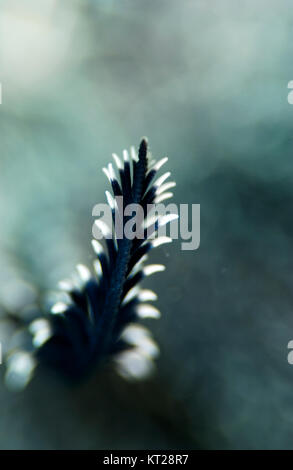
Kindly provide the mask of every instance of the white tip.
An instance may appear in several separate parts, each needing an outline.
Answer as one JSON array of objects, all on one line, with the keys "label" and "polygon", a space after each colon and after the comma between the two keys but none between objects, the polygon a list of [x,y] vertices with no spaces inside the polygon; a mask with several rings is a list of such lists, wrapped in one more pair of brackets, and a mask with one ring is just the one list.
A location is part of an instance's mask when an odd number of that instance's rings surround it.
[{"label": "white tip", "polygon": [[152,169],[157,170],[155,171],[159,171],[159,169],[168,161],[168,157],[165,157],[161,159],[156,163],[155,164]]},{"label": "white tip", "polygon": [[127,150],[123,150],[123,158],[124,162],[129,162],[129,156]]},{"label": "white tip", "polygon": [[106,176],[109,181],[111,182],[111,178],[109,172],[107,168],[103,168],[102,170]]},{"label": "white tip", "polygon": [[149,213],[147,217],[144,222],[144,229],[146,229],[150,227],[155,224],[158,219],[159,219],[159,215],[157,214],[155,214]]},{"label": "white tip", "polygon": [[29,329],[33,336],[33,341],[32,339],[33,344],[35,347],[39,347],[43,345],[51,336],[52,334],[52,330],[49,322],[45,319],[37,319],[30,324]]},{"label": "white tip", "polygon": [[147,330],[147,328],[140,325],[132,324],[128,325],[123,331],[121,335],[121,339],[125,340],[131,344],[135,345],[137,344],[139,340],[143,339],[147,336],[150,336],[149,330]]},{"label": "white tip", "polygon": [[161,227],[173,221],[178,219],[178,214],[166,214],[168,215],[164,215],[159,218],[159,226]]},{"label": "white tip", "polygon": [[122,305],[126,305],[128,303],[137,296],[140,292],[140,288],[138,286],[134,286],[133,288],[129,290],[129,291],[124,298],[122,302]]},{"label": "white tip", "polygon": [[122,162],[121,161],[117,154],[113,153],[112,156],[114,160],[116,165],[119,170],[123,168]]},{"label": "white tip", "polygon": [[71,292],[74,288],[74,284],[68,279],[69,280],[66,279],[59,281],[58,284],[59,289],[66,292]]},{"label": "white tip", "polygon": [[152,241],[152,243],[153,247],[157,247],[167,243],[171,243],[172,241],[173,240],[169,237],[165,236],[161,236]]},{"label": "white tip", "polygon": [[154,203],[157,204],[158,204],[164,201],[173,197],[173,193],[169,192],[165,192],[167,193],[164,193],[158,196],[154,199]]},{"label": "white tip", "polygon": [[112,233],[108,226],[104,221],[100,219],[96,219],[95,221],[95,225],[98,227],[102,234],[104,238],[112,238]]},{"label": "white tip", "polygon": [[140,271],[143,265],[148,258],[147,254],[144,254],[140,259],[134,266],[129,274],[131,276],[135,275],[138,271]]},{"label": "white tip", "polygon": [[152,265],[144,266],[143,271],[145,275],[145,276],[149,276],[153,274],[153,273],[160,272],[165,270],[165,266],[160,264],[154,264]]},{"label": "white tip", "polygon": [[65,312],[68,308],[68,304],[67,304],[63,302],[57,302],[52,306],[51,311],[52,314],[60,314]]},{"label": "white tip", "polygon": [[111,181],[116,180],[116,176],[114,171],[113,166],[110,162],[108,165],[108,170]]},{"label": "white tip", "polygon": [[26,352],[22,351],[16,351],[7,358],[7,371],[5,375],[5,382],[8,387],[16,391],[21,390],[25,387],[32,377],[35,368],[37,364],[36,361],[32,355]]},{"label": "white tip", "polygon": [[51,325],[49,323],[46,319],[42,318],[39,318],[31,322],[28,328],[31,334],[33,334],[37,333],[40,329],[45,328],[49,328],[47,327]]},{"label": "white tip", "polygon": [[170,172],[167,172],[165,173],[157,179],[155,183],[154,183],[157,188],[159,188],[164,182],[171,174]]},{"label": "white tip", "polygon": [[156,293],[151,290],[147,289],[141,289],[138,294],[138,298],[141,302],[154,301],[158,298]]},{"label": "white tip", "polygon": [[151,337],[149,331],[145,328],[138,325],[130,325],[124,329],[121,335],[121,339],[127,342],[129,345],[136,346],[138,350],[142,352],[142,354],[149,358],[157,357],[159,351],[158,347]]},{"label": "white tip", "polygon": [[169,182],[164,184],[163,184],[156,190],[156,194],[157,196],[170,189],[176,186],[176,183],[174,182]]},{"label": "white tip", "polygon": [[137,315],[142,319],[148,318],[159,319],[161,315],[160,311],[156,308],[151,305],[147,304],[140,304],[139,306],[138,304],[136,311],[137,311]]},{"label": "white tip", "polygon": [[94,239],[91,241],[94,252],[98,255],[102,254],[104,251],[103,247],[102,247],[101,243],[100,243],[95,239]]},{"label": "white tip", "polygon": [[95,259],[93,263],[94,269],[98,278],[101,278],[103,274],[102,267],[100,262],[99,259]]},{"label": "white tip", "polygon": [[108,204],[113,211],[115,207],[114,200],[110,192],[106,190],[105,192]]},{"label": "white tip", "polygon": [[144,379],[148,377],[153,373],[154,369],[153,362],[136,350],[131,350],[120,353],[115,359],[115,362],[117,367],[117,371],[119,375],[128,380],[139,380]]},{"label": "white tip", "polygon": [[91,278],[91,274],[89,270],[85,265],[79,264],[76,267],[76,269],[79,275],[82,282],[86,282]]},{"label": "white tip", "polygon": [[131,158],[135,161],[138,161],[138,157],[134,146],[133,145],[130,149]]}]

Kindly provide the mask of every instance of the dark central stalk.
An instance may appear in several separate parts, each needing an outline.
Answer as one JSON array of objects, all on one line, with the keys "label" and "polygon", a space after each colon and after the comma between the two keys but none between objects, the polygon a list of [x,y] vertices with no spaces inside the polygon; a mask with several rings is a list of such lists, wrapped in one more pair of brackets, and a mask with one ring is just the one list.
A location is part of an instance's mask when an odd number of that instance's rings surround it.
[{"label": "dark central stalk", "polygon": [[[112,333],[112,327],[115,322],[120,305],[123,288],[126,278],[132,248],[134,240],[127,239],[123,232],[123,237],[120,241],[116,259],[115,266],[111,275],[110,284],[107,293],[102,314],[101,322],[103,327],[101,329],[108,332],[106,337],[101,338],[101,340],[107,342],[108,335]],[[138,161],[134,168],[132,192],[132,199],[131,203],[138,204],[141,202],[144,182],[147,171],[147,142],[144,138],[139,146]],[[123,230],[125,225],[123,221]]]}]

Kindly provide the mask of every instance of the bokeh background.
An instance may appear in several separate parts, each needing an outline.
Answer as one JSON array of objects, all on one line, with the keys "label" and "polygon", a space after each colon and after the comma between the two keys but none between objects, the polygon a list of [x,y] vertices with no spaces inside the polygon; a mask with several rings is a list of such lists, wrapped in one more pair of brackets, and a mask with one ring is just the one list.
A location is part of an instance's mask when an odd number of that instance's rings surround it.
[{"label": "bokeh background", "polygon": [[[33,285],[39,291],[55,289],[58,281],[72,272],[77,262],[90,263],[93,257],[90,244],[93,205],[104,200],[107,183],[101,170],[113,153],[137,144],[142,135],[147,135],[155,158],[168,155],[170,168],[177,183],[175,203],[201,203],[201,245],[198,251],[181,251],[178,241],[152,255],[153,261],[166,263],[167,271],[145,283],[158,292],[162,319],[150,325],[161,348],[156,376],[141,384],[128,384],[110,371],[104,371],[74,389],[41,371],[25,391],[17,394],[0,387],[0,449],[156,449],[179,448],[222,449],[293,448],[293,368],[287,362],[287,344],[293,337],[293,164],[292,151],[293,107],[287,103],[288,82],[293,79],[292,55],[293,13],[291,0],[56,0],[0,0],[0,81],[3,87],[0,109],[0,299],[3,307],[15,311],[34,297]],[[8,332],[0,329],[3,342]]]}]

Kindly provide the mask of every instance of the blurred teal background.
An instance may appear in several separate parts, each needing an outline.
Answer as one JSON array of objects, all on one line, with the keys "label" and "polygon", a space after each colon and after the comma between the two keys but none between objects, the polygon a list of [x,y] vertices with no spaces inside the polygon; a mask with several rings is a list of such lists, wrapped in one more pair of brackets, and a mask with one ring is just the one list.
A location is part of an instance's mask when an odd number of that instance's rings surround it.
[{"label": "blurred teal background", "polygon": [[101,170],[113,153],[138,144],[142,135],[148,136],[152,152],[157,159],[168,154],[170,169],[177,183],[175,202],[201,204],[201,246],[197,252],[181,251],[179,242],[162,249],[151,258],[167,265],[167,271],[146,283],[158,292],[162,319],[150,326],[161,348],[156,377],[142,384],[127,384],[110,372],[103,372],[78,388],[71,389],[42,372],[21,395],[0,388],[0,449],[198,448],[293,448],[293,367],[287,363],[287,344],[293,337],[293,166],[292,151],[293,107],[287,103],[287,83],[293,79],[292,55],[293,13],[291,0],[220,0],[0,0],[0,78],[3,102],[0,106],[0,298],[3,305],[16,308],[33,294],[23,281],[41,289],[54,289],[58,281],[72,272],[77,262],[88,264],[92,261],[91,245],[92,209],[97,202],[104,202],[107,183]]}]

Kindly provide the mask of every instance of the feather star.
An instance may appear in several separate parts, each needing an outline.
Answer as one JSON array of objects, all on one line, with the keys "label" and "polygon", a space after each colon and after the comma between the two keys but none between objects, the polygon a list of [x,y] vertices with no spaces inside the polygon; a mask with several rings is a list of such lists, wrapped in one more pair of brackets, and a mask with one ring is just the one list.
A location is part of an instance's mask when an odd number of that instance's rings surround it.
[{"label": "feather star", "polygon": [[[113,196],[106,190],[106,195],[112,214],[112,226],[108,227],[102,220],[96,220],[96,224],[104,236],[106,248],[96,239],[91,241],[95,255],[93,274],[85,265],[77,265],[78,279],[61,281],[58,286],[66,293],[68,301],[56,303],[49,312],[43,313],[24,327],[26,341],[9,351],[5,359],[6,365],[5,382],[14,389],[23,389],[33,376],[39,363],[51,367],[72,379],[80,379],[97,367],[100,363],[112,359],[119,374],[128,379],[140,379],[150,375],[154,366],[153,360],[158,354],[159,350],[149,330],[139,324],[141,319],[160,317],[160,311],[148,302],[156,301],[157,295],[150,290],[142,289],[138,285],[145,277],[165,269],[162,264],[145,265],[144,262],[151,248],[173,241],[169,237],[163,236],[155,238],[149,236],[156,234],[160,228],[178,217],[174,214],[149,218],[148,204],[156,204],[173,196],[168,190],[175,186],[174,182],[164,183],[170,176],[169,171],[155,180],[157,173],[168,159],[149,162],[147,139],[142,139],[137,156],[133,147],[130,153],[124,151],[122,160],[114,153],[113,158],[119,174],[118,180],[111,162],[104,171],[112,187]],[[129,239],[124,236],[117,238],[117,220],[122,220],[123,228],[129,218],[124,219],[117,202],[118,196],[123,196],[123,211],[127,204],[139,204],[143,209],[142,236]]]}]

